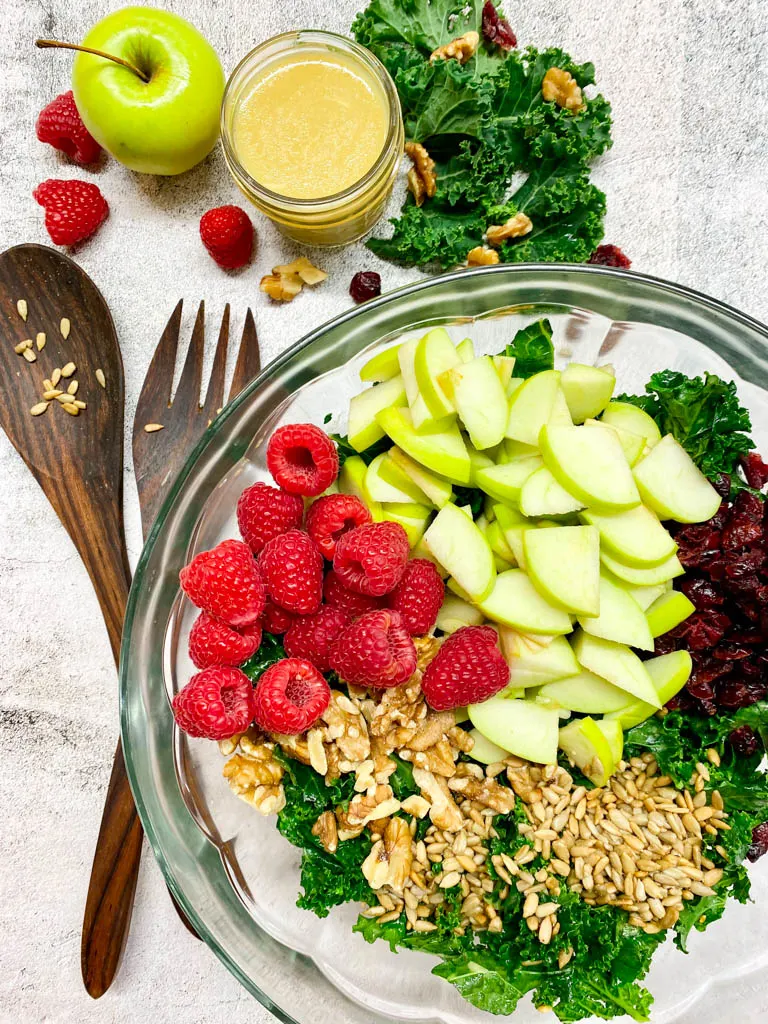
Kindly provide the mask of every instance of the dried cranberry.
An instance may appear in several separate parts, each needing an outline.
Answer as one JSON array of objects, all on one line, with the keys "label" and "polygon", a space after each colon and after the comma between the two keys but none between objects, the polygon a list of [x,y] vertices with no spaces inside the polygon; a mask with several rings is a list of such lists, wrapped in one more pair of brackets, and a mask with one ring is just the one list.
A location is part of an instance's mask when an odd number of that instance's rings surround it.
[{"label": "dried cranberry", "polygon": [[703,577],[685,578],[681,583],[680,588],[698,610],[708,609],[722,605],[725,599],[723,594],[709,581]]},{"label": "dried cranberry", "polygon": [[721,546],[721,533],[706,523],[685,528],[676,533],[675,538],[679,546],[678,556],[685,568],[694,568],[704,563],[709,552],[718,551]]},{"label": "dried cranberry", "polygon": [[719,661],[713,658],[700,655],[701,654],[694,654],[694,669],[692,675],[692,679],[700,680],[708,683],[712,683],[732,671],[733,665],[725,661]]},{"label": "dried cranberry", "polygon": [[760,698],[743,680],[729,679],[718,685],[717,699],[720,706],[730,709],[737,709],[747,707],[755,703]]},{"label": "dried cranberry", "polygon": [[756,827],[753,831],[752,836],[752,843],[747,852],[747,857],[751,862],[755,862],[766,853],[768,852],[768,822],[764,822]]},{"label": "dried cranberry", "polygon": [[764,671],[758,660],[751,657],[740,662],[739,666],[739,670],[744,677],[750,684],[763,682]]},{"label": "dried cranberry", "polygon": [[764,462],[759,454],[755,452],[751,452],[746,456],[741,458],[740,463],[749,486],[760,491],[768,482],[768,465]]},{"label": "dried cranberry", "polygon": [[482,12],[482,33],[486,41],[508,51],[514,49],[517,45],[517,39],[508,21],[500,16],[491,0],[486,0]]},{"label": "dried cranberry", "polygon": [[721,661],[736,661],[751,657],[753,652],[751,648],[735,644],[721,643],[716,646],[712,652],[714,658]]},{"label": "dried cranberry", "polygon": [[731,732],[728,737],[728,741],[736,754],[743,757],[748,757],[753,755],[759,750],[759,739],[749,725],[742,725]]},{"label": "dried cranberry", "polygon": [[731,487],[731,479],[729,474],[725,473],[719,473],[714,480],[711,480],[712,485],[722,499],[727,499],[730,493]]},{"label": "dried cranberry", "polygon": [[349,291],[351,296],[356,303],[361,303],[375,297],[381,295],[381,279],[380,274],[374,271],[360,271],[354,275],[351,281]]},{"label": "dried cranberry", "polygon": [[764,503],[759,497],[743,490],[737,497],[732,508],[728,523],[723,531],[722,540],[724,549],[730,550],[754,544],[761,540],[763,532],[762,521],[765,509]]},{"label": "dried cranberry", "polygon": [[631,265],[631,261],[618,246],[611,244],[604,244],[597,247],[597,249],[592,253],[587,262],[591,264],[607,266],[625,269],[629,269]]},{"label": "dried cranberry", "polygon": [[710,683],[694,674],[688,681],[686,685],[687,692],[692,696],[700,700],[712,700],[714,697],[714,690]]},{"label": "dried cranberry", "polygon": [[654,640],[655,648],[653,656],[670,653],[678,649],[677,639],[669,633],[665,633]]},{"label": "dried cranberry", "polygon": [[694,613],[679,629],[685,628],[684,636],[686,640],[688,648],[692,651],[704,650],[712,647],[720,641],[731,624],[730,619],[724,614],[710,610]]}]

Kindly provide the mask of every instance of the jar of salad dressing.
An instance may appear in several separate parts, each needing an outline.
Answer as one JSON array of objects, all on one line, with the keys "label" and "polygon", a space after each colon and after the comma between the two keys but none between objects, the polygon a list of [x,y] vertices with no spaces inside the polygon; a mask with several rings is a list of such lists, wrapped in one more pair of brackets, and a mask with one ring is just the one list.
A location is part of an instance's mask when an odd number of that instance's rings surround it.
[{"label": "jar of salad dressing", "polygon": [[242,60],[229,79],[223,100],[221,134],[225,158],[233,177],[244,194],[290,238],[309,245],[332,246],[351,242],[368,232],[379,219],[396,177],[405,137],[397,91],[385,68],[371,52],[344,37],[321,31],[301,31],[279,35],[259,45]]}]

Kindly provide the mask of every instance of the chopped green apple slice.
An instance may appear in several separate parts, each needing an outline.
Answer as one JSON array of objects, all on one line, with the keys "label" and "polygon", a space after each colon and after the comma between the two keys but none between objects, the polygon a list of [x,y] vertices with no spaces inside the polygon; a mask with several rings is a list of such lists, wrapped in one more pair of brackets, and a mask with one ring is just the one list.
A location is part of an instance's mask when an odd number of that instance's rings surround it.
[{"label": "chopped green apple slice", "polygon": [[651,652],[654,650],[653,638],[646,616],[635,600],[618,582],[614,582],[605,575],[601,574],[599,592],[599,615],[595,617],[580,617],[578,621],[584,631],[594,636]]},{"label": "chopped green apple slice", "polygon": [[611,574],[612,582],[617,583],[631,595],[643,611],[646,611],[655,601],[659,597],[667,591],[671,585],[671,581],[649,586],[636,586],[619,579]]},{"label": "chopped green apple slice", "polygon": [[510,568],[514,565],[516,561],[514,553],[508,544],[505,535],[497,521],[489,522],[484,531],[487,540],[495,554],[510,563]]},{"label": "chopped green apple slice", "polygon": [[518,633],[508,627],[500,626],[499,631],[501,649],[510,668],[510,685],[516,688],[525,688],[539,686],[577,674],[579,667],[572,650],[564,636],[556,636],[548,646],[531,645]]},{"label": "chopped green apple slice", "polygon": [[533,375],[513,392],[509,405],[509,413],[506,431],[506,437],[534,446],[538,445],[539,433],[549,419],[559,387],[560,375],[558,371],[548,370]]},{"label": "chopped green apple slice", "polygon": [[555,764],[557,755],[559,716],[557,710],[549,709],[530,701],[496,696],[480,704],[469,705],[468,711],[471,722],[479,732],[493,743],[515,755],[536,763],[545,764]]},{"label": "chopped green apple slice", "polygon": [[347,458],[339,473],[338,482],[340,493],[357,497],[371,512],[374,521],[380,521],[382,517],[382,510],[379,502],[369,500],[365,490],[365,481],[368,467],[358,455]]},{"label": "chopped green apple slice", "polygon": [[418,388],[432,418],[439,419],[451,415],[454,411],[454,405],[437,379],[445,372],[457,366],[462,362],[445,328],[436,328],[424,335],[417,343],[414,359],[414,367]]},{"label": "chopped green apple slice", "polygon": [[536,446],[527,444],[507,438],[503,443],[502,448],[502,455],[496,460],[499,462],[511,462],[525,457],[540,456],[540,449]]},{"label": "chopped green apple slice", "polygon": [[524,483],[531,475],[543,466],[543,461],[539,455],[516,459],[499,465],[491,465],[477,470],[475,474],[476,485],[493,498],[500,502],[514,502],[518,501]]},{"label": "chopped green apple slice", "polygon": [[607,719],[604,717],[596,720],[596,724],[605,737],[608,742],[614,762],[617,765],[622,760],[624,741],[623,729],[621,723],[616,720]]},{"label": "chopped green apple slice", "polygon": [[663,519],[671,519],[684,523],[699,523],[710,519],[717,511],[721,503],[720,496],[688,454],[672,435],[668,434],[635,466],[633,473],[639,490],[645,502]]},{"label": "chopped green apple slice", "polygon": [[436,567],[439,573],[444,580],[450,575],[438,561],[433,554],[422,537],[413,548],[411,552],[411,557],[415,559],[419,558],[427,560],[433,563]]},{"label": "chopped green apple slice", "polygon": [[357,451],[363,451],[382,438],[385,433],[376,418],[380,411],[392,407],[405,406],[406,396],[402,375],[398,375],[390,380],[365,390],[352,398],[349,405],[348,424],[348,437],[350,445]]},{"label": "chopped green apple slice", "polygon": [[597,529],[591,526],[557,526],[550,529],[527,530],[522,537],[528,573],[536,588],[551,603],[575,614],[597,616],[600,611],[600,576],[599,535]]},{"label": "chopped green apple slice", "polygon": [[363,483],[363,487],[366,503],[375,502],[415,503],[430,504],[427,498],[422,491],[391,462],[388,453],[382,453],[374,458],[368,466]]},{"label": "chopped green apple slice", "polygon": [[603,786],[614,772],[616,765],[609,742],[592,717],[586,717],[573,722],[559,730],[558,744],[572,763],[596,786]]},{"label": "chopped green apple slice", "polygon": [[611,556],[627,565],[644,568],[657,566],[666,561],[674,554],[677,548],[675,541],[653,512],[641,504],[632,509],[617,513],[601,513],[590,508],[581,514],[581,520],[596,526],[599,531],[602,549]]},{"label": "chopped green apple slice", "polygon": [[610,429],[615,432],[620,442],[628,463],[631,467],[635,465],[642,455],[647,447],[645,438],[637,434],[632,433],[614,425],[608,424],[601,420],[591,419],[586,419],[584,425],[600,427],[603,429]]},{"label": "chopped green apple slice", "polygon": [[573,426],[573,421],[568,406],[565,395],[562,388],[558,388],[556,392],[552,407],[548,421],[550,425],[556,425]]},{"label": "chopped green apple slice", "polygon": [[401,373],[398,356],[399,345],[395,345],[377,353],[366,362],[360,371],[360,379],[364,382],[382,382],[388,380]]},{"label": "chopped green apple slice", "polygon": [[626,646],[587,634],[582,629],[575,632],[572,644],[577,660],[582,667],[607,680],[628,693],[657,707],[661,706],[651,679],[642,661]]},{"label": "chopped green apple slice", "polygon": [[475,358],[474,343],[470,337],[465,338],[456,345],[456,352],[462,362],[467,363]]},{"label": "chopped green apple slice", "polygon": [[407,535],[410,547],[414,548],[423,537],[433,512],[433,508],[413,503],[408,502],[404,503],[392,503],[382,504],[382,516],[384,520],[396,522],[403,526]]},{"label": "chopped green apple slice", "polygon": [[605,370],[589,365],[571,362],[562,373],[560,382],[573,422],[579,424],[590,418],[595,417],[606,408],[612,396],[615,385],[615,376]]},{"label": "chopped green apple slice", "polygon": [[494,508],[497,519],[510,548],[514,553],[516,562],[521,568],[526,569],[525,556],[523,542],[523,533],[534,526],[521,513],[502,504],[496,504]]},{"label": "chopped green apple slice", "polygon": [[583,504],[562,487],[547,468],[543,466],[526,479],[521,489],[519,499],[520,510],[526,517],[537,517],[553,515],[564,515],[584,508]]},{"label": "chopped green apple slice", "polygon": [[471,600],[478,604],[493,591],[496,575],[492,551],[485,537],[472,520],[454,505],[449,504],[439,511],[426,533],[425,538],[427,545],[434,555],[468,595]]},{"label": "chopped green apple slice", "polygon": [[626,706],[629,698],[628,693],[585,669],[568,677],[547,683],[538,691],[537,696],[548,699],[567,709],[584,714],[602,714],[620,709]]},{"label": "chopped green apple slice", "polygon": [[505,390],[508,398],[511,398],[512,394],[525,382],[525,378],[517,377],[511,377]]},{"label": "chopped green apple slice", "polygon": [[508,402],[501,382],[490,356],[481,356],[448,371],[454,405],[459,417],[464,425],[475,448],[482,450],[490,448],[500,443],[504,438],[508,415]]},{"label": "chopped green apple slice", "polygon": [[[415,431],[409,409],[388,407],[377,413],[377,420],[382,430],[402,450],[417,462],[454,483],[466,486],[471,483],[471,467],[470,458],[461,435],[455,424],[441,430],[420,434]],[[376,386],[375,391],[387,386],[389,382]]]},{"label": "chopped green apple slice", "polygon": [[641,436],[645,438],[647,444],[652,447],[661,440],[661,434],[657,425],[651,416],[641,409],[629,403],[619,402],[610,402],[603,413],[601,418],[603,422]]},{"label": "chopped green apple slice", "polygon": [[651,634],[654,638],[660,636],[679,625],[689,617],[696,610],[694,605],[681,591],[671,590],[661,595],[648,609],[646,613],[647,621]]},{"label": "chopped green apple slice", "polygon": [[565,489],[588,506],[596,506],[605,511],[620,511],[640,505],[640,497],[618,437],[615,432],[582,426],[552,426],[544,424],[539,439],[545,465]]},{"label": "chopped green apple slice", "polygon": [[504,389],[505,397],[508,393],[507,390],[512,377],[514,366],[516,361],[514,357],[496,355],[492,357],[494,366]]},{"label": "chopped green apple slice", "polygon": [[427,470],[395,446],[389,452],[390,458],[405,475],[410,478],[413,482],[437,508],[441,508],[453,499],[453,491],[450,483],[433,473]]},{"label": "chopped green apple slice", "polygon": [[[690,653],[684,650],[679,650],[647,660],[644,664],[656,690],[659,702],[664,705],[676,695],[687,682],[692,671],[692,661]],[[606,719],[616,719],[626,731],[644,721],[657,712],[657,707],[641,700],[635,700],[623,707],[606,715]]]},{"label": "chopped green apple slice", "polygon": [[475,602],[488,618],[496,622],[511,626],[524,632],[550,634],[556,635],[570,633],[572,629],[571,617],[561,608],[553,606],[535,588],[525,572],[519,569],[511,569],[497,576],[492,590],[486,597]]},{"label": "chopped green apple slice", "polygon": [[406,394],[407,403],[410,411],[414,429],[418,431],[434,426],[435,422],[428,409],[419,389],[415,372],[415,353],[419,341],[414,339],[400,345],[398,351],[398,360]]},{"label": "chopped green apple slice", "polygon": [[657,585],[672,579],[684,573],[684,569],[676,554],[671,555],[668,559],[656,566],[647,568],[640,568],[626,565],[606,552],[601,550],[600,558],[604,565],[614,576],[631,585],[644,587]]},{"label": "chopped green apple slice", "polygon": [[484,622],[484,615],[479,609],[455,595],[450,593],[445,596],[436,620],[436,626],[444,632],[449,634],[464,626],[479,625]]},{"label": "chopped green apple slice", "polygon": [[482,764],[490,765],[502,762],[508,757],[510,752],[504,749],[486,738],[478,729],[474,728],[469,730],[469,734],[473,741],[473,745],[470,755],[474,760]]}]

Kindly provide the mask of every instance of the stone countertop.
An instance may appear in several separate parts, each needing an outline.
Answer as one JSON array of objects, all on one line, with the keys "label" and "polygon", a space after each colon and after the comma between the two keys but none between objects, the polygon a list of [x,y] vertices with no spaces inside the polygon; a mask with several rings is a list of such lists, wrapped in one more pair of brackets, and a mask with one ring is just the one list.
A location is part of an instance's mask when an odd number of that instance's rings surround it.
[{"label": "stone countertop", "polygon": [[[0,665],[0,802],[5,816],[0,845],[3,880],[0,904],[0,1023],[121,1024],[142,1020],[208,1024],[244,1019],[264,1024],[273,1019],[236,982],[211,953],[180,926],[150,853],[144,856],[130,935],[118,979],[103,1000],[93,1004],[82,989],[79,971],[80,930],[85,893],[117,728],[116,674],[95,598],[73,546],[14,450],[0,437]],[[685,283],[767,321],[768,211],[768,149],[763,128],[768,101],[768,33],[763,0],[645,0],[607,4],[556,0],[544,6],[506,3],[521,44],[562,45],[578,59],[595,60],[599,86],[613,103],[615,145],[596,167],[595,179],[608,193],[607,241],[618,243],[632,257],[634,269]],[[350,306],[348,280],[361,267],[380,270],[385,290],[417,278],[417,273],[382,264],[358,245],[316,257],[330,279],[286,308],[272,303],[257,289],[260,275],[297,252],[256,215],[259,243],[252,267],[230,275],[215,268],[198,240],[197,221],[210,206],[241,201],[218,152],[185,176],[167,179],[136,176],[109,160],[95,176],[112,209],[107,223],[74,256],[100,287],[114,315],[126,367],[126,425],[130,425],[141,382],[165,321],[179,297],[186,299],[185,338],[198,300],[205,298],[210,325],[217,325],[225,301],[232,303],[236,333],[250,304],[255,313],[264,361],[270,360],[310,329]],[[69,54],[34,50],[36,36],[79,40],[96,19],[122,4],[117,0],[3,0],[0,16],[0,250],[23,241],[47,242],[42,211],[31,198],[32,187],[47,177],[81,175],[33,136],[36,114],[52,97],[68,88]],[[195,22],[217,50],[228,72],[250,46],[278,32],[305,26],[347,31],[359,0],[302,0],[284,6],[262,0],[177,0],[166,5]],[[766,1017],[766,1002],[748,988],[728,995],[730,1015],[750,1024]],[[130,555],[134,564],[140,549],[138,510],[130,465],[125,486]],[[678,1019],[714,1024],[721,1002],[712,996]]]}]

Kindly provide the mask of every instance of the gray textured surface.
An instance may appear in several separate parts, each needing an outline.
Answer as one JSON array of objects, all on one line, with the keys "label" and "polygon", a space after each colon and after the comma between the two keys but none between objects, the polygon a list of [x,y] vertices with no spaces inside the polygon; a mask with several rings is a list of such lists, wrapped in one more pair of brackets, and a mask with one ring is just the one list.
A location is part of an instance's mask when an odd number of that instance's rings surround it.
[{"label": "gray textured surface", "polygon": [[[240,1018],[261,1023],[271,1019],[179,924],[150,855],[145,858],[130,937],[117,983],[97,1005],[88,1001],[79,980],[79,935],[85,892],[116,730],[115,672],[95,599],[70,542],[11,446],[0,438],[0,666],[0,799],[4,820],[0,848],[3,882],[0,897],[0,1021],[60,1024],[153,1020],[213,1024]],[[763,320],[768,319],[765,267],[768,263],[768,150],[763,122],[768,103],[768,37],[763,0],[644,0],[611,4],[556,0],[545,6],[506,4],[522,43],[556,43],[597,64],[599,84],[614,104],[616,143],[595,174],[609,196],[607,240],[623,245],[636,269],[683,282],[727,301]],[[386,289],[416,275],[380,264],[357,247],[317,258],[331,274],[325,285],[282,309],[258,292],[259,275],[293,254],[258,217],[259,247],[253,266],[231,276],[213,266],[197,238],[197,220],[205,208],[239,199],[218,154],[180,179],[141,179],[109,161],[96,177],[111,206],[110,220],[75,257],[100,286],[114,314],[125,358],[129,418],[154,345],[177,298],[206,299],[213,323],[226,300],[232,301],[238,328],[248,303],[254,307],[265,360],[269,359],[316,325],[349,306],[348,279],[362,266],[381,270]],[[78,39],[97,18],[121,3],[84,0],[3,0],[0,4],[0,249],[22,241],[48,241],[30,190],[45,177],[80,175],[34,138],[33,123],[39,108],[67,87],[69,56],[35,51],[31,42],[38,36]],[[219,52],[227,72],[250,45],[276,32],[304,26],[346,31],[358,0],[304,0],[284,6],[262,0],[180,0],[167,6],[195,21]],[[725,1018],[752,1023],[766,1018],[766,997],[748,987],[729,999]],[[132,560],[139,551],[138,515],[130,470],[126,501]],[[705,1024],[723,1017],[722,1000],[713,998],[689,1017]]]}]

